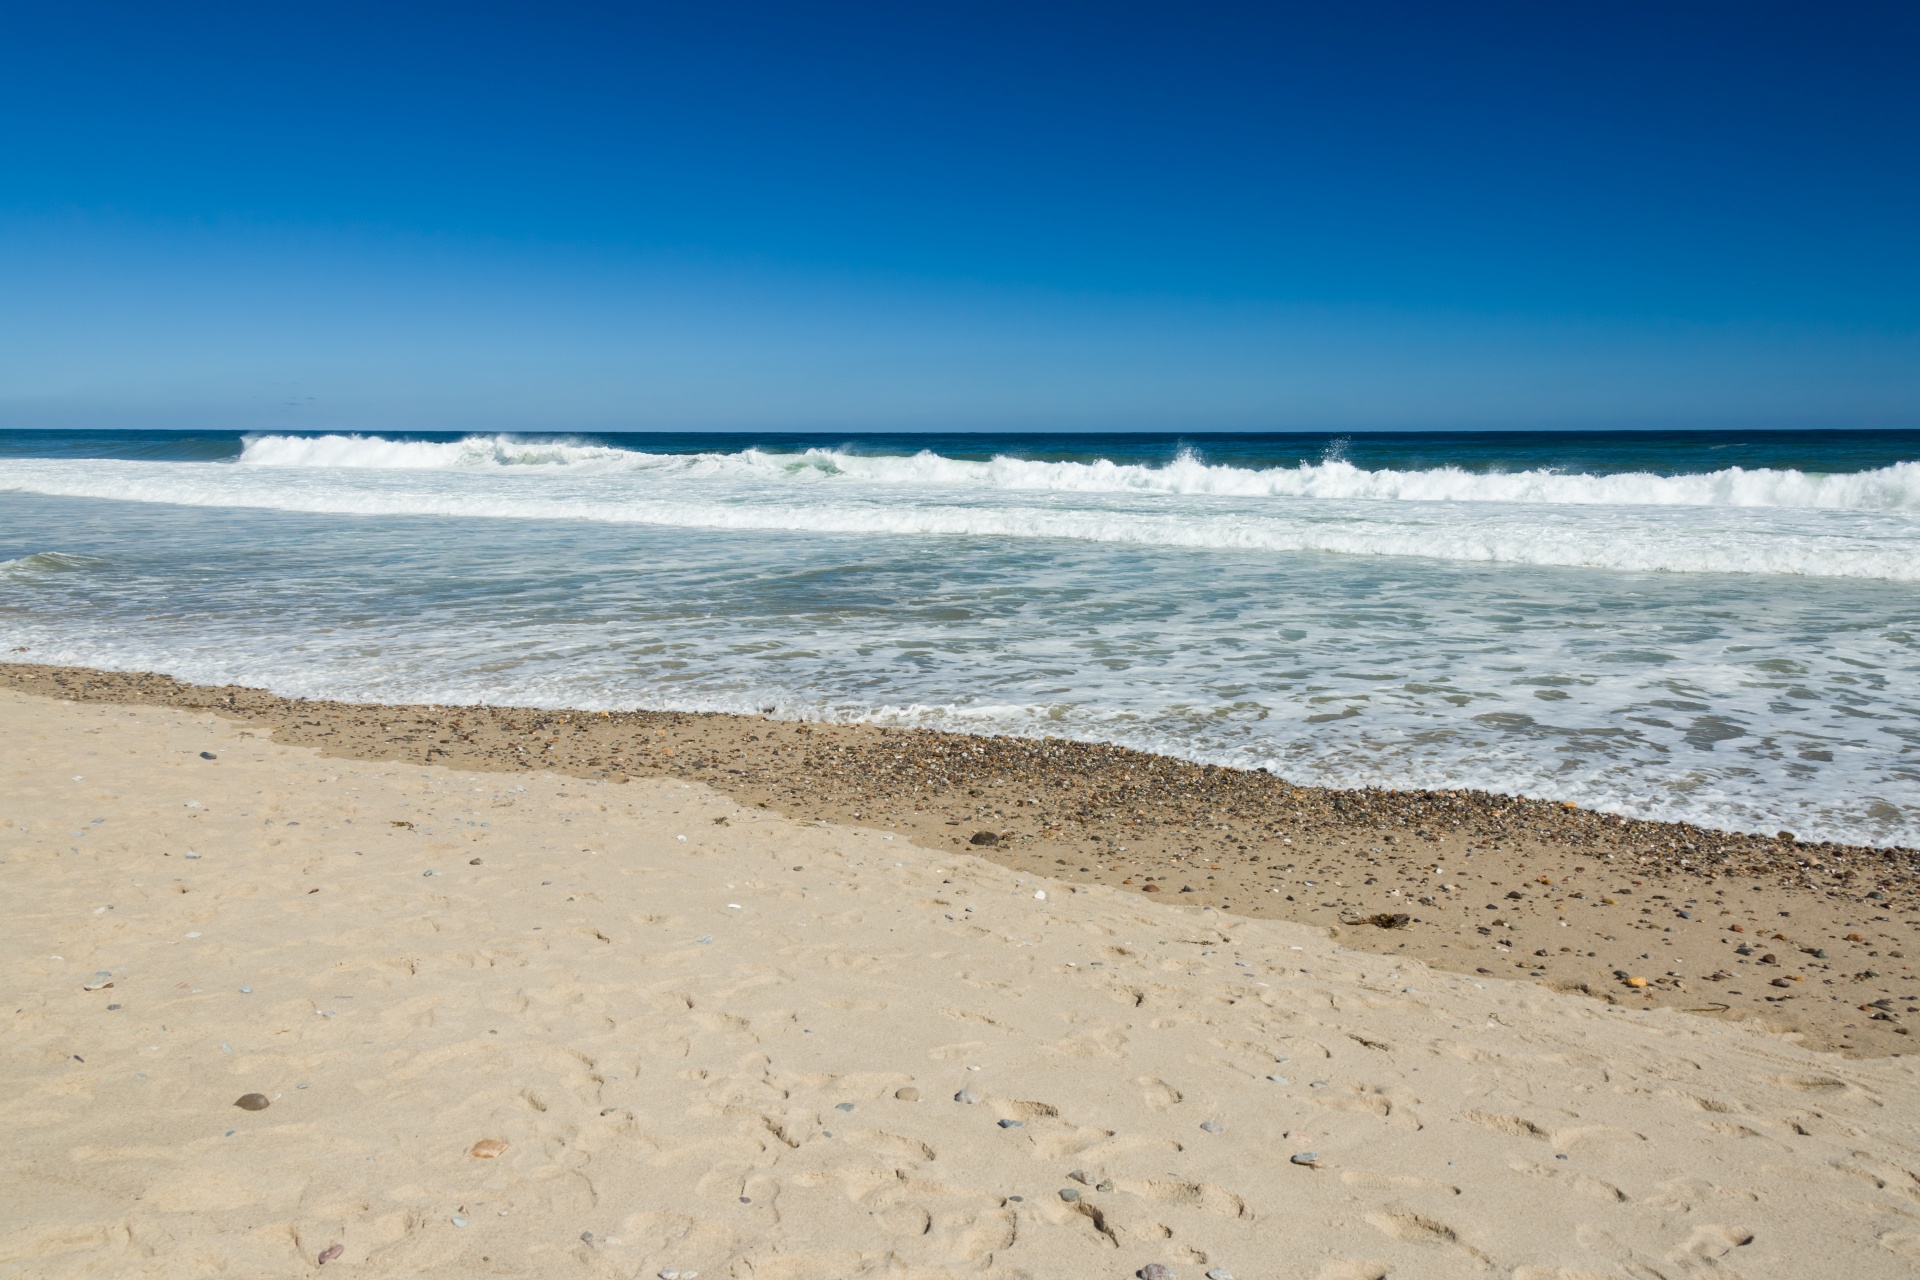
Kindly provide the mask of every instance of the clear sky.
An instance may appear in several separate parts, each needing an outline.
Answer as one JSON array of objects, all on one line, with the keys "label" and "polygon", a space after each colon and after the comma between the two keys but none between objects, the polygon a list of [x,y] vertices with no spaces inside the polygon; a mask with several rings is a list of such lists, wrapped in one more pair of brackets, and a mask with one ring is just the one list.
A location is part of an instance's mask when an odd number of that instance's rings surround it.
[{"label": "clear sky", "polygon": [[170,426],[473,429],[818,428],[1246,428],[1648,425],[1920,425],[1920,4],[1611,3],[753,4],[47,3],[0,2],[0,426]]}]

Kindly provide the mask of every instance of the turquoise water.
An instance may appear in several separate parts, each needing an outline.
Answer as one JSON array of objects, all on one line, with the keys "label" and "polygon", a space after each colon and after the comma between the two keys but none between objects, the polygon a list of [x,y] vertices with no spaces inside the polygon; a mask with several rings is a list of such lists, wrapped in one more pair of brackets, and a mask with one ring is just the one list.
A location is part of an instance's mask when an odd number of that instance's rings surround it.
[{"label": "turquoise water", "polygon": [[151,670],[314,697],[732,710],[1108,740],[1335,785],[1472,786],[1563,799],[1624,813],[1815,837],[1920,845],[1920,432],[1191,436],[627,436],[544,438],[14,432],[0,434],[0,641],[29,660]]}]

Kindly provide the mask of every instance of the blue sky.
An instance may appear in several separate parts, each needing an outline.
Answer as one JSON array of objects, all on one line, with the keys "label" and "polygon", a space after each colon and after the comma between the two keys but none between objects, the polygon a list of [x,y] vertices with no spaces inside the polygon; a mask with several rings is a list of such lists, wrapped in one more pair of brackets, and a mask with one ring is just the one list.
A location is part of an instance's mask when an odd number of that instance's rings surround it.
[{"label": "blue sky", "polygon": [[1615,425],[1920,425],[1920,97],[1912,90],[1920,10],[1909,4],[776,5],[103,5],[0,4],[0,426],[171,426],[486,429],[803,428],[1226,428]]}]

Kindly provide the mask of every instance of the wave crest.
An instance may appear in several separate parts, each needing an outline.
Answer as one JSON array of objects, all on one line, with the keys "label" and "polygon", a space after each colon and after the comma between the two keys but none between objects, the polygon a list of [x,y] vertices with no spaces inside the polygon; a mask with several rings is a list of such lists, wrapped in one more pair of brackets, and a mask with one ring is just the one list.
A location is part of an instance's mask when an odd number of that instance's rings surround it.
[{"label": "wave crest", "polygon": [[1257,469],[1211,464],[1189,453],[1158,466],[1111,462],[1041,461],[1001,455],[986,461],[955,459],[924,450],[912,455],[870,455],[832,448],[782,453],[753,448],[734,453],[648,453],[568,440],[476,435],[457,441],[395,441],[376,436],[330,435],[314,437],[258,436],[246,439],[238,465],[332,469],[480,471],[502,469],[653,473],[692,479],[745,479],[771,483],[855,482],[870,485],[1019,492],[1164,494],[1171,496],[1592,506],[1767,507],[1920,513],[1920,462],[1903,462],[1863,472],[1823,474],[1792,470],[1729,468],[1706,473],[1667,475],[1640,472],[1599,475],[1550,471],[1478,472],[1451,466],[1416,470],[1366,470],[1336,456],[1294,467]]}]

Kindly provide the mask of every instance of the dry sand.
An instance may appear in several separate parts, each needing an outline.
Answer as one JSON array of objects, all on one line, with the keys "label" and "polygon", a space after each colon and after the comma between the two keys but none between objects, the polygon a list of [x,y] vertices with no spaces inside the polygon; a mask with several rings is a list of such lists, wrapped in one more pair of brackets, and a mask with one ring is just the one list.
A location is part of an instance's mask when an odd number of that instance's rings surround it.
[{"label": "dry sand", "polygon": [[1746,1025],[1601,1001],[1353,949],[1310,924],[1238,917],[1101,883],[1069,883],[881,830],[798,821],[670,777],[614,781],[327,757],[212,712],[65,701],[0,691],[0,874],[10,912],[0,956],[10,1023],[0,1064],[0,1276],[497,1276],[1124,1277],[1156,1263],[1189,1280],[1215,1269],[1239,1277],[1910,1277],[1920,1256],[1920,1063],[1910,1056],[1847,1061]]}]

